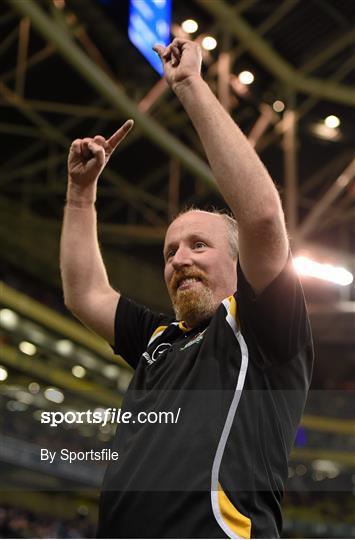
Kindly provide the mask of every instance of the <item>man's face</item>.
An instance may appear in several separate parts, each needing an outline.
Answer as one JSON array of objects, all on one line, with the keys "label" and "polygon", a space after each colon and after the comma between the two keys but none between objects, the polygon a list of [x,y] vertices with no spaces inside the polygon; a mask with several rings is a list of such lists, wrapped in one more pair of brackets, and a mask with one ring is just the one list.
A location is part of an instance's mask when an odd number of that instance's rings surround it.
[{"label": "man's face", "polygon": [[233,294],[236,289],[236,262],[231,255],[228,239],[228,231],[227,226],[222,216],[200,211],[191,211],[177,218],[169,227],[166,234],[164,248],[165,268],[164,277],[177,319],[185,321],[189,327],[193,327],[212,316],[224,298]]}]

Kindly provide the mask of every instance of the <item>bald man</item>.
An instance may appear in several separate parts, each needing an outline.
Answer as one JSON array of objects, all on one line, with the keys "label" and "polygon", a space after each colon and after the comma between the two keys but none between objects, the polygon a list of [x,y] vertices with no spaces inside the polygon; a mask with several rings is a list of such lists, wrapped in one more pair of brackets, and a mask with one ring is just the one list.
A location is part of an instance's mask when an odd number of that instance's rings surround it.
[{"label": "bald man", "polygon": [[66,305],[82,322],[107,340],[135,371],[122,407],[131,413],[132,421],[119,425],[113,446],[120,458],[108,466],[101,497],[98,536],[117,538],[276,538],[282,533],[281,501],[288,470],[288,457],[303,410],[310,382],[313,358],[312,339],[302,289],[293,268],[281,203],[272,179],[245,137],[201,78],[201,52],[197,44],[183,39],[176,39],[166,48],[158,45],[154,48],[163,63],[166,80],[186,110],[201,140],[218,186],[233,215],[191,209],[180,214],[168,227],[164,244],[164,278],[176,317],[154,312],[119,293],[110,286],[97,241],[95,204],[97,181],[110,156],[133,126],[130,119],[108,140],[101,136],[75,140],[71,146],[68,163],[68,187],[61,245],[61,270]]}]

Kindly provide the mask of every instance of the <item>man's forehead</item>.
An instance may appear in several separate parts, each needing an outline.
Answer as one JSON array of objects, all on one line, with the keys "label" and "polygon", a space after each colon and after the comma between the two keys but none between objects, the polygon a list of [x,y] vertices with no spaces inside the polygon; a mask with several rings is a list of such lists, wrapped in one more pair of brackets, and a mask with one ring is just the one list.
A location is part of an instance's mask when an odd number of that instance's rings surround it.
[{"label": "man's forehead", "polygon": [[170,240],[171,237],[182,232],[187,232],[190,234],[206,232],[215,233],[224,232],[225,224],[222,215],[200,210],[192,210],[179,216],[170,224],[166,232],[165,241]]}]

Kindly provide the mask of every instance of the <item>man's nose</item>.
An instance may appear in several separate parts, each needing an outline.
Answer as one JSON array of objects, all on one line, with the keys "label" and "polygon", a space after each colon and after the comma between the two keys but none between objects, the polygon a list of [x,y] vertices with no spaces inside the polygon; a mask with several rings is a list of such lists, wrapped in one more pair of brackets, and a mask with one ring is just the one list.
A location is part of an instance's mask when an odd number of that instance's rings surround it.
[{"label": "man's nose", "polygon": [[191,255],[191,251],[189,248],[180,246],[177,250],[174,255],[172,262],[173,268],[176,269],[180,268],[184,266],[191,266],[193,263]]}]

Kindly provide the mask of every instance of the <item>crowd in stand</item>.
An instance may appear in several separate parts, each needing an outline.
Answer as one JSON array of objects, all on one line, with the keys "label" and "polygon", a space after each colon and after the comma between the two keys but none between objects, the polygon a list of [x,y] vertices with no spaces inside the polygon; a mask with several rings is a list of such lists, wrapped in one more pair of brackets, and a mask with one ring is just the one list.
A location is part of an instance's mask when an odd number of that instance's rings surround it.
[{"label": "crowd in stand", "polygon": [[33,514],[32,512],[19,508],[11,506],[0,506],[0,538],[61,538],[65,539],[76,538],[91,538],[95,537],[95,528],[89,521],[86,515],[78,515],[70,520],[62,520],[55,518],[46,516],[39,513]]},{"label": "crowd in stand", "polygon": [[329,492],[313,491],[299,491],[297,492],[287,492],[283,503],[284,511],[284,521],[283,538],[355,538],[355,498],[352,492],[328,491]]}]

